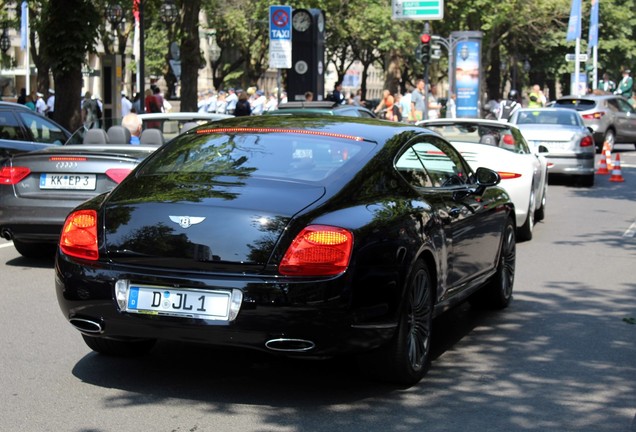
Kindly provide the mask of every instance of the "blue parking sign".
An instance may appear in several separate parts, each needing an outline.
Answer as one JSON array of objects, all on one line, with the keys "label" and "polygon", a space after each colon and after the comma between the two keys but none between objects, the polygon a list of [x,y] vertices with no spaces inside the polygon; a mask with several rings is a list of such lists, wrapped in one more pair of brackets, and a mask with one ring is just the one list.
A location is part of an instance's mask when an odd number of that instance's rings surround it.
[{"label": "blue parking sign", "polygon": [[291,68],[292,61],[291,56],[292,46],[291,42],[292,38],[291,21],[292,10],[291,6],[275,5],[269,7],[269,32],[270,36],[269,57],[269,66],[272,68]]}]

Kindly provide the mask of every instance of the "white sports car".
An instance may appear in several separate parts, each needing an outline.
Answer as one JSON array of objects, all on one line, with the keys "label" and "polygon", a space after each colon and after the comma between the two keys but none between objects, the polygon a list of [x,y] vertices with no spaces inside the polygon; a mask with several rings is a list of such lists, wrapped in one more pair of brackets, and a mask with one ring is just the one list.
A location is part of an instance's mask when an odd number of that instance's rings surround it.
[{"label": "white sports car", "polygon": [[507,190],[515,206],[518,240],[528,240],[532,238],[535,221],[544,220],[547,194],[547,163],[544,154],[549,150],[543,146],[531,149],[517,127],[511,124],[488,120],[459,118],[457,119],[442,119],[421,121],[416,123],[438,133],[451,142],[464,157],[473,169],[481,166],[493,169],[499,173],[502,179],[501,185]]}]

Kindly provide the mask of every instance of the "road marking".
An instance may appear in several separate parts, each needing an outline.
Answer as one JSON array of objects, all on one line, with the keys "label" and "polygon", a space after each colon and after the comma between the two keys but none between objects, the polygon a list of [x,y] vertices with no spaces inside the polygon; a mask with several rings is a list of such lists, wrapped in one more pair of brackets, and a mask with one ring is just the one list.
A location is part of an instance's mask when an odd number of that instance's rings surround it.
[{"label": "road marking", "polygon": [[623,237],[629,237],[631,238],[635,236],[636,234],[636,222],[635,222],[630,225],[630,226],[625,232],[623,235]]},{"label": "road marking", "polygon": [[0,248],[11,247],[13,246],[13,242],[8,242],[10,243],[0,244]]}]

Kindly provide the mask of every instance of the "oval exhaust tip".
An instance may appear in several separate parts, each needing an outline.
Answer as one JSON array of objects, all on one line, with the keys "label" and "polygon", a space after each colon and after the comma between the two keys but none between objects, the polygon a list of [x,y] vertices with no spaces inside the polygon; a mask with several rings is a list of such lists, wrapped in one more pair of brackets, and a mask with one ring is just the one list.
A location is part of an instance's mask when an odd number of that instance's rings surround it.
[{"label": "oval exhaust tip", "polygon": [[277,338],[279,339],[273,339],[266,342],[265,345],[268,349],[275,351],[284,352],[301,352],[308,351],[314,348],[316,344],[311,341],[300,339]]},{"label": "oval exhaust tip", "polygon": [[101,324],[97,322],[91,320],[79,318],[71,318],[69,321],[75,328],[82,332],[87,333],[101,333],[103,330]]}]

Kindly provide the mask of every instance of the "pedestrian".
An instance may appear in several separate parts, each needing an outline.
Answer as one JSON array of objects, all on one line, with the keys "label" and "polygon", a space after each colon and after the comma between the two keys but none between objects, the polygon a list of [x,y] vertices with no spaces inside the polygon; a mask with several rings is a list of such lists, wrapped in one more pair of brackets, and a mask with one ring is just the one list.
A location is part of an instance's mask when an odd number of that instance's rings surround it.
[{"label": "pedestrian", "polygon": [[36,99],[35,103],[36,111],[37,112],[42,115],[46,115],[47,105],[43,98],[44,97],[43,93],[37,91],[36,95]]},{"label": "pedestrian", "polygon": [[238,101],[238,95],[237,97],[235,88],[231,88],[228,90],[228,94],[226,98],[226,113],[229,114],[233,115]]},{"label": "pedestrian", "polygon": [[411,115],[411,92],[407,91],[404,95],[401,96],[397,102],[400,107],[403,121],[407,123]]},{"label": "pedestrian", "polygon": [[264,112],[267,112],[276,110],[278,105],[277,95],[273,93],[270,93],[270,94],[264,108]]},{"label": "pedestrian", "polygon": [[26,97],[27,99],[26,89],[21,87],[20,94],[17,99],[17,103],[24,105],[26,104]]},{"label": "pedestrian", "polygon": [[142,98],[140,92],[136,92],[133,99],[132,104],[132,110],[130,111],[137,113],[141,113],[143,105],[142,104]]},{"label": "pedestrian", "polygon": [[395,100],[393,96],[389,95],[386,100],[385,104],[385,119],[389,121],[398,122],[402,122],[402,116],[400,112],[399,107],[395,104]]},{"label": "pedestrian", "polygon": [[49,89],[48,92],[49,95],[46,102],[46,114],[48,118],[54,119],[55,103],[55,93],[54,89]]},{"label": "pedestrian", "polygon": [[425,95],[425,83],[423,79],[418,79],[416,83],[416,87],[411,93],[411,117],[410,121],[415,122],[419,121],[423,119],[423,114],[426,108]]},{"label": "pedestrian", "polygon": [[25,101],[25,106],[34,111],[36,110],[35,100],[37,100],[37,97],[33,91],[32,93],[26,96]]},{"label": "pedestrian", "polygon": [[498,120],[507,122],[514,112],[521,108],[521,106],[518,100],[518,93],[515,89],[511,89],[508,95],[507,100],[502,101],[500,105],[500,109],[498,111]]},{"label": "pedestrian", "polygon": [[[145,92],[144,104],[145,108],[145,113],[161,113],[161,108],[156,97],[153,95],[153,90],[149,88]],[[158,129],[161,127],[161,123],[158,121],[147,121],[147,128],[154,128]]]},{"label": "pedestrian", "polygon": [[440,117],[441,104],[438,103],[436,95],[436,85],[432,83],[429,87],[429,90],[427,94],[427,109],[428,119],[436,119]]},{"label": "pedestrian", "polygon": [[385,89],[384,91],[383,89],[383,96],[381,100],[375,108],[374,111],[376,114],[380,115],[381,111],[382,111],[386,108],[386,104],[387,98],[392,95],[391,94],[389,90]]},{"label": "pedestrian", "polygon": [[361,89],[357,89],[352,99],[352,104],[356,106],[362,106],[366,103],[362,100],[362,91]]},{"label": "pedestrian", "polygon": [[309,91],[308,91],[304,93],[305,98],[305,102],[309,102],[313,101],[313,92]]},{"label": "pedestrian", "polygon": [[345,104],[345,98],[342,92],[342,83],[340,82],[336,82],[334,86],[334,89],[332,95],[332,99],[337,105]]},{"label": "pedestrian", "polygon": [[612,80],[609,77],[608,72],[604,72],[601,80],[599,80],[597,87],[598,90],[608,93],[612,93],[617,90],[616,89],[616,83]]},{"label": "pedestrian", "polygon": [[244,91],[240,91],[234,113],[235,116],[249,116],[251,113],[251,108],[248,98],[249,100],[248,94]]},{"label": "pedestrian", "polygon": [[258,90],[255,92],[255,96],[251,105],[252,111],[251,115],[260,115],[263,113],[266,101],[266,98],[264,94],[263,90]]},{"label": "pedestrian", "polygon": [[535,84],[532,88],[531,92],[529,93],[529,97],[528,108],[540,108],[546,105],[547,101],[539,85]]},{"label": "pedestrian", "polygon": [[618,85],[618,87],[614,94],[623,96],[627,99],[630,99],[632,95],[633,85],[633,80],[630,75],[631,71],[628,69],[624,69],[622,74],[622,78]]},{"label": "pedestrian", "polygon": [[82,102],[81,107],[82,122],[86,128],[99,128],[99,119],[97,102],[94,100],[90,91],[86,91]]},{"label": "pedestrian", "polygon": [[142,129],[142,122],[139,116],[135,113],[131,112],[124,116],[122,120],[122,126],[129,130],[131,134],[130,144],[136,145],[140,145],[140,137]]},{"label": "pedestrian", "polygon": [[446,117],[449,118],[456,118],[456,94],[454,93],[450,93],[446,106]]},{"label": "pedestrian", "polygon": [[221,114],[226,114],[227,110],[227,106],[226,93],[224,90],[220,90],[218,93],[216,101],[216,113]]},{"label": "pedestrian", "polygon": [[123,119],[126,115],[127,115],[132,112],[133,104],[128,98],[127,95],[126,90],[122,90],[121,93],[121,114]]},{"label": "pedestrian", "polygon": [[283,91],[282,93],[281,91],[281,97],[280,104],[287,103],[288,101],[288,99],[287,92]]}]

